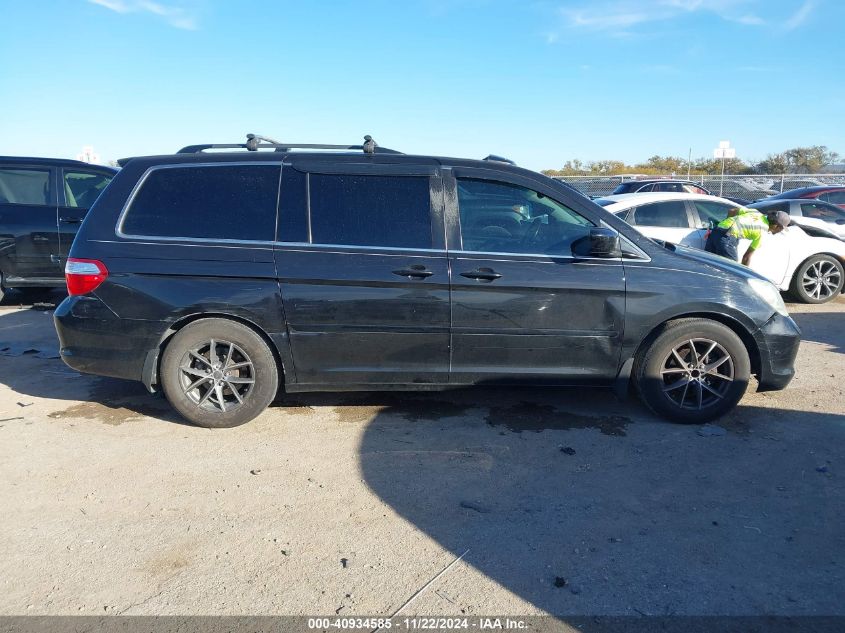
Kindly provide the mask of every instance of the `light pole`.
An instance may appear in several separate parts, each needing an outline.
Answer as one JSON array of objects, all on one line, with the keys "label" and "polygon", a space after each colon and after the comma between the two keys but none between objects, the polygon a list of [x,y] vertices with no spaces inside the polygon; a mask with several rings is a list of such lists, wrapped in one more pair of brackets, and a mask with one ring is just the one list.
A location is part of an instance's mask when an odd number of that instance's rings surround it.
[{"label": "light pole", "polygon": [[723,195],[725,167],[725,159],[730,158],[735,158],[736,154],[735,148],[730,148],[730,141],[720,141],[718,148],[714,149],[714,158],[721,158],[721,175],[719,197]]}]

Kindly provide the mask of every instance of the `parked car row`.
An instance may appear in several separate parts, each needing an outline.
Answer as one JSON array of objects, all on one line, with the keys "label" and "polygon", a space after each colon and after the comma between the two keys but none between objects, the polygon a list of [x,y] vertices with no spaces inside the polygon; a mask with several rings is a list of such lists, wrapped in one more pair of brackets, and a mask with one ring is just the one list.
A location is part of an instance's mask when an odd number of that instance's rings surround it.
[{"label": "parked car row", "polygon": [[[715,195],[702,185],[689,180],[657,178],[655,179],[634,179],[622,182],[614,189],[611,195],[618,195],[630,193],[655,193],[659,192],[670,193],[690,193],[706,195]],[[726,199],[741,205],[749,205],[751,200],[744,198],[725,196]]]},{"label": "parked car row", "polygon": [[[830,233],[820,237],[811,235],[800,226],[792,226],[777,235],[766,234],[751,263],[751,268],[770,280],[782,291],[790,291],[798,300],[809,303],[822,303],[832,300],[842,292],[845,279],[843,268],[845,261],[845,242]],[[653,193],[610,196],[595,201],[610,212],[620,217],[649,237],[699,249],[704,249],[707,234],[714,224],[726,218],[737,205],[727,199],[697,194],[675,193]],[[753,204],[762,211],[787,209],[783,200],[768,204],[760,203]],[[744,252],[750,242],[741,239],[739,251]]]},{"label": "parked car row", "polygon": [[769,197],[765,200],[782,200],[805,199],[817,200],[838,205],[840,208],[845,209],[845,186],[827,185],[814,186],[791,189]]}]

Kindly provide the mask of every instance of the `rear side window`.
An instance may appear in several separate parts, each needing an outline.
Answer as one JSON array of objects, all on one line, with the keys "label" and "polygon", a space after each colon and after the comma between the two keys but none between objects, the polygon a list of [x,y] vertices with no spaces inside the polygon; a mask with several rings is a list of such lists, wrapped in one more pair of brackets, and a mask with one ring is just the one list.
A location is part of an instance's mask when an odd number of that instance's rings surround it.
[{"label": "rear side window", "polygon": [[686,191],[682,183],[656,183],[653,187],[653,191],[662,192],[684,192]]},{"label": "rear side window", "polygon": [[637,208],[628,216],[628,223],[637,226],[652,226],[670,228],[689,228],[690,224],[687,214],[685,203],[681,201],[668,201],[644,205]]},{"label": "rear side window", "polygon": [[312,243],[323,244],[395,247],[402,248],[431,248],[430,188],[428,177],[317,174],[313,173],[308,176],[310,183],[310,215]]},{"label": "rear side window", "polygon": [[65,204],[69,207],[73,207],[90,208],[111,180],[112,176],[105,175],[91,172],[82,172],[64,171],[64,182]]},{"label": "rear side window", "polygon": [[821,195],[819,198],[824,201],[839,205],[845,204],[845,191],[832,191]]},{"label": "rear side window", "polygon": [[845,211],[837,207],[826,204],[812,203],[803,203],[800,205],[803,217],[817,219],[830,222],[836,222],[840,220],[845,220]]},{"label": "rear side window", "polygon": [[265,165],[171,167],[154,170],[147,177],[132,202],[121,226],[122,232],[128,235],[216,239],[273,241],[275,236],[276,208],[279,189],[280,166]]},{"label": "rear side window", "polygon": [[790,214],[790,204],[787,202],[783,202],[781,203],[764,204],[756,205],[752,207],[765,214],[770,213],[776,211],[782,211]]},{"label": "rear side window", "polygon": [[0,170],[0,204],[14,204],[49,205],[49,190],[50,170],[45,170],[6,168]]}]

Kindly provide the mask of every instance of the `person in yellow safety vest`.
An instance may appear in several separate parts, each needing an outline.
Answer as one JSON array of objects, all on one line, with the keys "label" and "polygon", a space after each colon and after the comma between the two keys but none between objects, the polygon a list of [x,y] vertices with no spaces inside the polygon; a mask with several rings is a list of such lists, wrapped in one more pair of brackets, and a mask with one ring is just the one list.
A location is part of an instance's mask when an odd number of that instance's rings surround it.
[{"label": "person in yellow safety vest", "polygon": [[790,218],[788,214],[782,211],[775,211],[765,215],[757,210],[740,207],[729,213],[729,217],[719,223],[711,232],[705,245],[705,250],[738,261],[738,255],[737,249],[740,239],[747,239],[752,242],[742,257],[742,264],[746,266],[750,265],[752,255],[759,247],[762,237],[766,231],[776,235],[790,224]]}]

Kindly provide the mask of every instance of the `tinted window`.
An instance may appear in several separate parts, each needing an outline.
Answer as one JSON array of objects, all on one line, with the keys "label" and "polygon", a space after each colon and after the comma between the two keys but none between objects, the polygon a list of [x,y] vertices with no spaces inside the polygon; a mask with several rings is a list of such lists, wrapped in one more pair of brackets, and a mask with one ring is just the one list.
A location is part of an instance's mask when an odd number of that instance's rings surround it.
[{"label": "tinted window", "polygon": [[463,249],[469,251],[560,255],[571,255],[572,242],[588,234],[592,223],[567,207],[535,191],[515,185],[484,180],[458,179],[458,193]]},{"label": "tinted window", "polygon": [[244,165],[165,168],[152,171],[146,179],[131,205],[122,225],[123,232],[131,235],[250,240],[274,240],[280,167],[267,165]]},{"label": "tinted window", "polygon": [[307,223],[307,209],[306,174],[286,165],[282,170],[282,177],[279,201],[279,224],[277,240],[284,242],[308,242]]},{"label": "tinted window", "polygon": [[736,206],[717,202],[696,200],[694,204],[699,214],[700,219],[703,224],[707,224],[713,222],[720,222],[728,217],[728,212]]},{"label": "tinted window", "polygon": [[419,177],[340,175],[310,174],[310,210],[312,243],[347,245],[398,247],[405,248],[431,248],[430,191],[428,177]]},{"label": "tinted window", "polygon": [[679,183],[665,182],[667,183],[656,183],[654,186],[653,191],[662,192],[684,192],[685,190],[683,184]]},{"label": "tinted window", "polygon": [[14,204],[49,205],[49,170],[18,169],[0,168],[0,204],[9,203]]},{"label": "tinted window", "polygon": [[634,189],[635,192],[642,193],[654,191],[655,184],[646,184]]},{"label": "tinted window", "polygon": [[845,219],[845,211],[838,207],[827,204],[813,203],[803,203],[800,205],[802,214],[804,217],[817,219],[830,222],[834,222]]},{"label": "tinted window", "polygon": [[709,195],[709,192],[702,188],[698,186],[691,184],[682,184],[682,190],[686,192],[704,195]]},{"label": "tinted window", "polygon": [[689,228],[690,225],[686,210],[685,203],[681,201],[668,201],[644,205],[636,208],[632,214],[629,214],[628,222],[634,225],[645,226],[651,226],[673,228]]},{"label": "tinted window", "polygon": [[832,191],[821,195],[819,198],[825,201],[833,203],[838,205],[845,204],[845,191]]},{"label": "tinted window", "polygon": [[73,207],[90,208],[101,192],[108,185],[112,178],[111,176],[90,172],[70,172],[66,171],[64,174],[64,181],[65,203],[67,207]]}]

